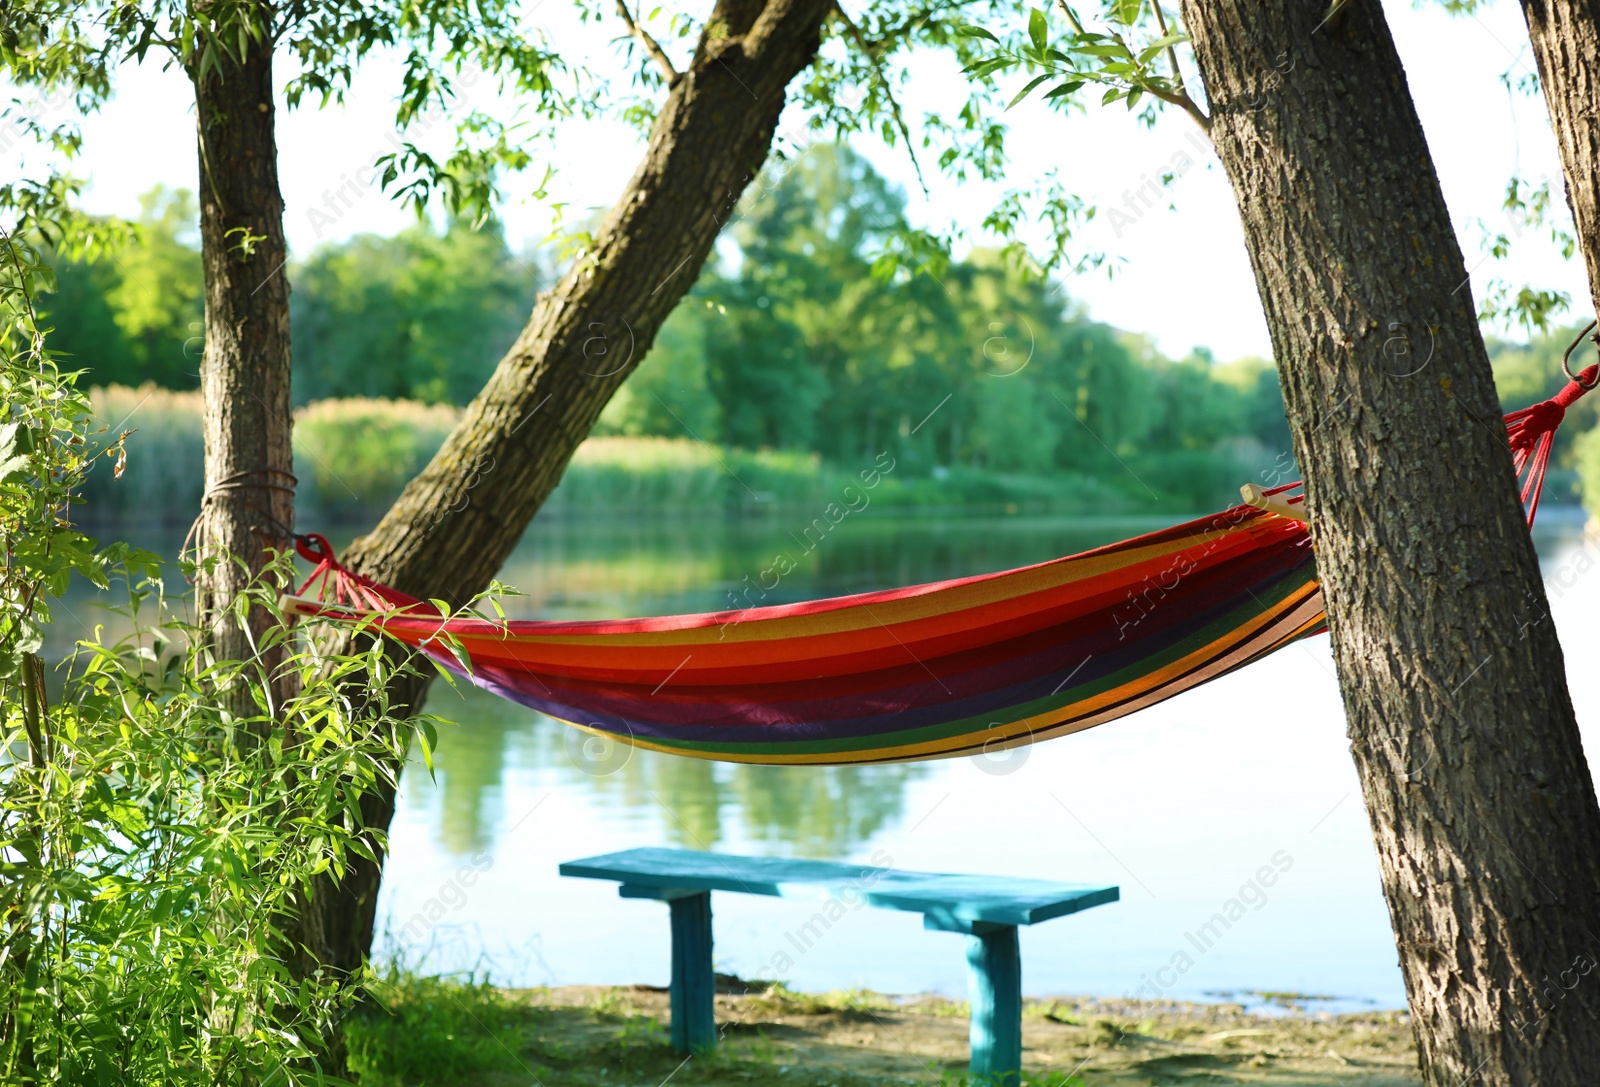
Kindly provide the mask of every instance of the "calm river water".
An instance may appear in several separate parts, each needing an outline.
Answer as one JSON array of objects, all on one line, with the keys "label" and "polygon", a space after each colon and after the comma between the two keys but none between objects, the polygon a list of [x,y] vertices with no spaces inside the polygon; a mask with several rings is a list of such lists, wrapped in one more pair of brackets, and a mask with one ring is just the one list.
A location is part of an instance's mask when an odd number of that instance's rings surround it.
[{"label": "calm river water", "polygon": [[[655,844],[743,853],[864,859],[911,869],[1002,874],[1121,885],[1121,902],[1022,930],[1025,990],[1031,994],[1163,995],[1202,999],[1250,990],[1337,996],[1339,1006],[1403,1006],[1404,997],[1325,636],[1119,722],[998,758],[850,769],[747,767],[637,752],[597,766],[580,751],[581,733],[484,694],[436,685],[429,710],[460,724],[442,735],[433,779],[418,765],[407,768],[380,910],[384,947],[432,969],[478,968],[509,984],[666,984],[670,965],[667,911],[660,903],[620,899],[613,884],[557,877],[561,860]],[[534,528],[501,576],[525,592],[520,614],[587,618],[713,610],[792,542],[790,519],[546,522]],[[788,600],[840,594],[1002,569],[1067,554],[1155,527],[1151,522],[1036,517],[862,517],[846,520],[774,594]],[[964,959],[956,936],[922,929],[918,915],[867,909],[849,913],[802,955],[788,939],[818,908],[805,901],[723,894],[714,897],[717,969],[747,977],[772,977],[778,951],[797,958],[783,976],[793,988],[965,993]],[[1600,558],[1575,517],[1550,510],[1537,535],[1581,721],[1600,719],[1600,671],[1581,665],[1600,649],[1593,616],[1600,614]],[[1249,908],[1219,939],[1189,937],[1236,896]],[[1287,869],[1271,886],[1240,892],[1271,863]]]}]

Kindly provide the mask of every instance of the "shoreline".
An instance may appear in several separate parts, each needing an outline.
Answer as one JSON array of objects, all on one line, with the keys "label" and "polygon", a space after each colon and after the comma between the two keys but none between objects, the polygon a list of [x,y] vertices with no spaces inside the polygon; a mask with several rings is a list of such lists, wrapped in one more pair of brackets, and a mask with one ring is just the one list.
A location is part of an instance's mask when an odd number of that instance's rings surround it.
[{"label": "shoreline", "polygon": [[[654,1085],[670,1074],[674,1084],[744,1083],[844,1087],[878,1087],[890,1084],[966,1087],[967,1005],[940,997],[892,997],[863,990],[812,995],[723,977],[715,1003],[720,1043],[715,1052],[685,1059],[667,1045],[668,995],[657,986],[567,986],[513,990],[466,982],[456,989],[454,1004],[472,1014],[450,1029],[496,1028],[501,1067],[457,1079],[461,1087],[498,1087],[534,1077],[547,1087],[600,1083]],[[1024,1087],[1145,1087],[1186,1082],[1379,1087],[1417,1087],[1421,1085],[1409,1016],[1405,1011],[1300,1012],[1263,1016],[1241,1004],[1059,996],[1024,999]],[[395,1048],[409,1046],[453,1001],[440,998],[457,983],[405,975],[380,988],[381,1011],[366,1018],[353,1047],[369,1060],[404,1062]],[[401,1069],[367,1065],[362,1084],[399,1086],[411,1082]],[[1290,1003],[1296,994],[1272,994]]]}]

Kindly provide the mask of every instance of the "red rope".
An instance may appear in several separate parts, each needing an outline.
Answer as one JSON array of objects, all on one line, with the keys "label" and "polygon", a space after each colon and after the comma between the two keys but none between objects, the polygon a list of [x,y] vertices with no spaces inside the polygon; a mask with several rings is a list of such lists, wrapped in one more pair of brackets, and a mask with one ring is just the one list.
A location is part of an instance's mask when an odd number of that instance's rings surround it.
[{"label": "red rope", "polygon": [[1515,471],[1522,482],[1521,496],[1530,526],[1536,514],[1556,432],[1570,407],[1600,381],[1600,366],[1592,365],[1580,373],[1552,398],[1506,415],[1505,420]]},{"label": "red rope", "polygon": [[301,558],[316,565],[295,595],[331,604],[366,611],[386,612],[402,609],[418,614],[440,614],[435,607],[345,568],[339,563],[330,542],[320,534],[296,535],[296,549]]}]

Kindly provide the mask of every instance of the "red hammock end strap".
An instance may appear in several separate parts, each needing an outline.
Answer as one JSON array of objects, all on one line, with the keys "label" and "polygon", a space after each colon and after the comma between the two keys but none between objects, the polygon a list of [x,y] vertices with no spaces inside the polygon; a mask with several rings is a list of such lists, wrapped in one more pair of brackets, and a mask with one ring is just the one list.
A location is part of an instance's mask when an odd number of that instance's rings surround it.
[{"label": "red hammock end strap", "polygon": [[294,614],[316,614],[324,612],[386,612],[405,610],[413,614],[439,614],[435,607],[347,569],[340,564],[330,542],[319,534],[304,534],[295,536],[296,550],[300,557],[314,564],[313,570],[296,593],[281,598],[285,611]]},{"label": "red hammock end strap", "polygon": [[337,565],[334,548],[326,538],[318,534],[295,535],[296,552],[307,561],[319,565],[325,562]]},{"label": "red hammock end strap", "polygon": [[1509,414],[1505,418],[1508,439],[1516,472],[1522,482],[1521,497],[1531,525],[1536,513],[1556,432],[1570,407],[1600,382],[1600,366],[1592,365],[1581,372],[1552,398]]}]

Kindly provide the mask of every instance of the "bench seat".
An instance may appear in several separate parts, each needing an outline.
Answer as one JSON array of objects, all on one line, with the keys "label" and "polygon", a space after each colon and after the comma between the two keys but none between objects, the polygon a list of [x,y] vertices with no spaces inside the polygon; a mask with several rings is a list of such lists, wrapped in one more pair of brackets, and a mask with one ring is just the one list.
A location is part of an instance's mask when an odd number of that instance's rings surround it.
[{"label": "bench seat", "polygon": [[875,907],[922,913],[925,928],[966,934],[971,1012],[971,1070],[999,1084],[1017,1082],[1021,1064],[1021,967],[1017,928],[1119,900],[1118,886],[1072,884],[1024,878],[907,871],[892,867],[799,859],[756,857],[660,848],[641,848],[563,863],[559,870],[563,876],[617,881],[621,896],[667,901],[672,921],[671,1037],[680,1053],[702,1052],[716,1045],[710,895],[714,891],[774,896],[821,898],[855,896]]}]

